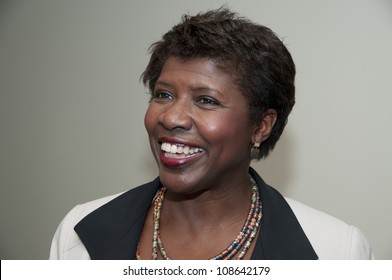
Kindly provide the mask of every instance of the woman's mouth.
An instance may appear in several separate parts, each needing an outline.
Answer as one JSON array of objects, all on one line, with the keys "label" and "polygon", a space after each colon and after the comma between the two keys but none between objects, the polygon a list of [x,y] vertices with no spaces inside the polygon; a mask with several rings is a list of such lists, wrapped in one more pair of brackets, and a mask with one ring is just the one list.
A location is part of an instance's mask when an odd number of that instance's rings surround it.
[{"label": "woman's mouth", "polygon": [[190,146],[180,143],[175,143],[161,142],[160,145],[160,160],[166,167],[173,168],[182,168],[198,159],[204,152],[204,148]]},{"label": "woman's mouth", "polygon": [[196,154],[204,152],[203,148],[197,147],[191,147],[186,145],[180,144],[173,144],[165,142],[164,141],[161,145],[161,150],[164,153],[165,157],[172,158],[177,158],[181,159],[186,158],[190,158],[196,155]]}]

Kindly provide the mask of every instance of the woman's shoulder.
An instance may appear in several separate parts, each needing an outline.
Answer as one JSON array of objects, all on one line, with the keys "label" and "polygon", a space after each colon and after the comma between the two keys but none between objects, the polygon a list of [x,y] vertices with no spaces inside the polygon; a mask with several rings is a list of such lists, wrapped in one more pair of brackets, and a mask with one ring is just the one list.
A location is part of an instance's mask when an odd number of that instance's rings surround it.
[{"label": "woman's shoulder", "polygon": [[91,214],[99,213],[98,217],[102,213],[111,215],[116,212],[112,211],[124,211],[124,208],[129,205],[133,206],[142,201],[147,201],[149,193],[151,193],[159,184],[158,179],[143,185],[133,188],[127,191],[104,197],[74,206],[65,216],[58,227],[53,238],[50,253],[50,259],[89,259],[90,257],[77,233],[74,230],[75,226],[85,218]]},{"label": "woman's shoulder", "polygon": [[97,199],[80,204],[76,205],[67,215],[67,216],[71,216],[75,223],[76,223],[92,212],[106,204],[125,193],[125,192],[115,194],[111,195]]},{"label": "woman's shoulder", "polygon": [[365,236],[357,227],[348,224],[337,218],[299,202],[289,198],[285,198],[290,206],[304,231],[320,259],[373,259],[374,257],[370,246]]},{"label": "woman's shoulder", "polygon": [[118,206],[131,204],[135,201],[145,200],[147,198],[152,195],[148,194],[157,188],[158,184],[157,178],[156,180],[128,190],[126,191],[104,197],[87,202],[77,205],[68,213],[66,217],[71,216],[73,221],[76,223],[78,222],[91,213],[99,209],[106,207],[118,207]]},{"label": "woman's shoulder", "polygon": [[85,217],[89,214],[122,194],[121,192],[117,194],[108,196],[88,202],[74,206],[66,215],[61,222],[57,229],[53,238],[51,246],[49,259],[89,259],[90,257],[87,251],[81,241],[79,237],[74,230],[75,225]]}]

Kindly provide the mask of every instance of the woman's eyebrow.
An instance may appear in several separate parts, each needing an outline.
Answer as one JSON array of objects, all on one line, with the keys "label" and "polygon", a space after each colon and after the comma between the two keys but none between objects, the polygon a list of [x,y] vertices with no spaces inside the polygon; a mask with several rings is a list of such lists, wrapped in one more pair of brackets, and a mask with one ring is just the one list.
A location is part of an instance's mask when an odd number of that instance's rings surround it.
[{"label": "woman's eyebrow", "polygon": [[[205,85],[202,85],[198,86],[190,86],[190,91],[197,93],[207,93],[219,96],[222,96],[221,92],[218,90]],[[174,86],[167,82],[160,80],[159,79],[156,83],[156,86],[161,86],[166,87],[172,89],[174,88]]]},{"label": "woman's eyebrow", "polygon": [[191,89],[192,93],[193,92],[199,93],[198,92],[202,93],[206,92],[205,93],[209,92],[207,93],[220,96],[222,95],[219,90],[206,86],[192,86]]},{"label": "woman's eyebrow", "polygon": [[155,85],[155,86],[160,85],[166,87],[173,88],[173,86],[169,83],[162,81],[160,81],[158,80]]}]

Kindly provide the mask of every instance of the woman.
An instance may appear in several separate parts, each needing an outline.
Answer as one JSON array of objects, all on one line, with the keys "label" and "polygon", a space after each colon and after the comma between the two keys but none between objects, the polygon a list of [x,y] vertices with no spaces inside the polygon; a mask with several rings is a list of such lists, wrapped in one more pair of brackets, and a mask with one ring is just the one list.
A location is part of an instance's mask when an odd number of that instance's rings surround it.
[{"label": "woman", "polygon": [[251,159],[265,158],[274,147],[281,135],[294,102],[294,88],[295,67],[290,54],[284,45],[270,29],[240,17],[224,8],[192,16],[184,16],[181,23],[175,26],[158,42],[153,45],[151,59],[141,78],[151,91],[151,101],[145,116],[145,126],[148,132],[151,149],[159,168],[159,177],[153,181],[124,193],[77,206],[67,215],[57,230],[52,245],[50,258],[55,259],[325,259],[372,259],[372,252],[367,242],[359,230],[325,214],[294,201],[284,198],[274,189],[266,184],[250,165]]}]

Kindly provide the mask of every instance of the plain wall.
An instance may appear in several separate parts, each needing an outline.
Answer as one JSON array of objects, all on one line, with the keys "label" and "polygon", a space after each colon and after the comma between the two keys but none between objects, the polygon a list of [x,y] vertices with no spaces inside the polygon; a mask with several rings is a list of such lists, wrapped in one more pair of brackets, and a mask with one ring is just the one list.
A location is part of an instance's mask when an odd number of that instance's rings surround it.
[{"label": "plain wall", "polygon": [[63,217],[74,205],[129,189],[154,178],[158,174],[151,154],[143,121],[149,98],[139,78],[148,60],[147,48],[180,19],[180,14],[216,8],[225,3],[240,14],[271,28],[283,39],[292,54],[297,66],[297,101],[284,134],[271,156],[264,161],[252,164],[266,180],[287,196],[324,211],[360,228],[371,242],[377,258],[392,259],[392,171],[392,127],[391,123],[392,85],[392,2],[387,0],[344,0],[314,1],[310,0],[232,1],[205,0],[193,1],[112,1],[85,1],[22,0],[0,1],[0,259],[47,259],[52,236]]}]

